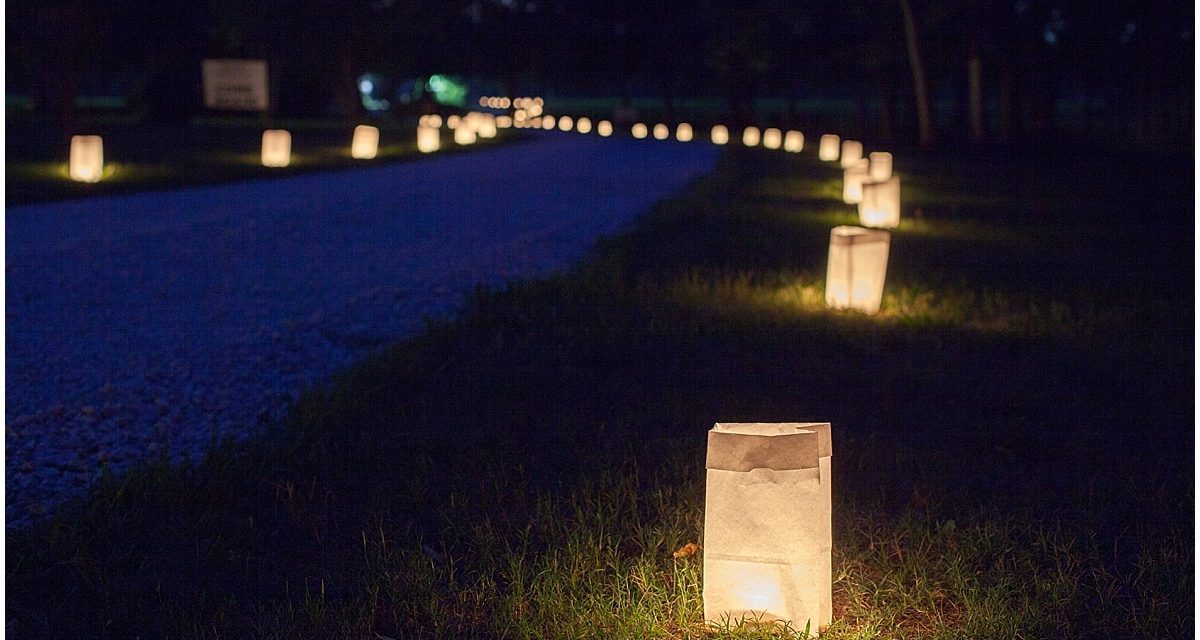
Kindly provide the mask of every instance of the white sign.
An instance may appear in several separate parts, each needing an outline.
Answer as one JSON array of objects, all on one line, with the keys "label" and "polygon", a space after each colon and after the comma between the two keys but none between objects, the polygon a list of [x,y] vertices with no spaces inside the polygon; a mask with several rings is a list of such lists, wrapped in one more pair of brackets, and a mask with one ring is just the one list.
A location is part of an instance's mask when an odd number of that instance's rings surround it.
[{"label": "white sign", "polygon": [[265,60],[217,59],[209,59],[202,62],[204,98],[205,107],[212,109],[254,111],[264,111],[268,109],[269,103],[267,64]]}]

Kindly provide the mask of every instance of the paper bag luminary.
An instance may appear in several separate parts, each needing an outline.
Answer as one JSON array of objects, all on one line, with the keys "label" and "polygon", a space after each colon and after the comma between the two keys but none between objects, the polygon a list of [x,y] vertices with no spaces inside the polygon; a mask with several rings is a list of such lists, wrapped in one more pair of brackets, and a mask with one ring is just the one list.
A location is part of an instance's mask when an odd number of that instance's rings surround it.
[{"label": "paper bag luminary", "polygon": [[863,146],[861,142],[854,140],[843,140],[841,147],[841,165],[844,169],[864,159],[863,152]]},{"label": "paper bag luminary", "polygon": [[854,309],[869,314],[876,314],[880,308],[885,281],[890,243],[890,233],[886,231],[843,225],[831,229],[826,284],[826,305],[835,309]]},{"label": "paper bag luminary", "polygon": [[366,125],[357,125],[354,130],[352,139],[351,156],[355,159],[372,159],[376,157],[378,149],[379,135],[379,131],[377,127]]},{"label": "paper bag luminary", "polygon": [[680,142],[690,142],[693,138],[693,127],[688,123],[681,123],[677,125],[676,132],[676,139]]},{"label": "paper bag luminary", "polygon": [[290,133],[286,130],[273,129],[263,131],[261,150],[261,163],[267,167],[285,167],[289,165],[291,141]]},{"label": "paper bag luminary", "polygon": [[900,221],[900,181],[897,176],[880,182],[870,182],[863,185],[863,200],[858,204],[860,224],[867,227],[886,228],[894,228],[898,226]]},{"label": "paper bag luminary", "polygon": [[784,143],[784,147],[785,151],[793,153],[798,153],[802,151],[804,143],[804,136],[800,131],[790,130],[785,134]]},{"label": "paper bag luminary", "polygon": [[866,159],[861,159],[844,167],[843,174],[843,201],[848,204],[856,204],[862,201],[863,194],[863,184],[867,181],[869,174],[869,161]]},{"label": "paper bag luminary", "polygon": [[729,139],[729,135],[728,128],[721,124],[717,124],[712,127],[710,134],[711,143],[718,145],[724,145],[728,143]]},{"label": "paper bag luminary", "polygon": [[420,152],[425,153],[430,153],[436,151],[440,148],[440,129],[433,126],[419,126],[417,129],[417,147]]},{"label": "paper bag luminary", "polygon": [[744,145],[748,147],[758,146],[761,140],[761,132],[757,127],[749,126],[744,129],[742,139]]},{"label": "paper bag luminary", "polygon": [[592,123],[590,119],[586,117],[582,117],[578,119],[576,126],[576,131],[581,134],[588,134],[592,129]]},{"label": "paper bag luminary", "polygon": [[98,182],[103,176],[103,150],[102,137],[95,135],[76,135],[71,138],[68,169],[70,178],[75,181],[86,182]]},{"label": "paper bag luminary", "polygon": [[829,423],[718,423],[709,431],[706,466],[706,493],[703,550],[703,600],[705,621],[714,625],[789,621],[793,629],[817,632],[832,622],[831,432]]},{"label": "paper bag luminary", "polygon": [[838,160],[840,148],[840,137],[834,134],[826,134],[820,137],[818,152],[819,159],[823,161],[834,161]]},{"label": "paper bag luminary", "polygon": [[599,136],[604,137],[612,136],[613,131],[613,127],[611,122],[607,120],[601,120],[597,125],[597,132]]},{"label": "paper bag luminary", "polygon": [[762,134],[762,145],[768,149],[779,149],[782,145],[782,131],[776,128],[766,128]]},{"label": "paper bag luminary", "polygon": [[870,170],[870,179],[874,182],[879,182],[887,180],[892,177],[892,154],[888,152],[873,152],[869,154]]}]

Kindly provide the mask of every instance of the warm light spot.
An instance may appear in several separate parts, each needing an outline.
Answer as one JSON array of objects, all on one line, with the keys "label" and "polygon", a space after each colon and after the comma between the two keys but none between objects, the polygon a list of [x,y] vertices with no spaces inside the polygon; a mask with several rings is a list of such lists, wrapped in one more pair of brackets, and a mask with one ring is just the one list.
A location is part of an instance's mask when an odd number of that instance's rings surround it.
[{"label": "warm light spot", "polygon": [[843,201],[848,204],[856,204],[862,201],[863,194],[863,184],[867,181],[869,164],[868,160],[864,158],[860,159],[845,166],[843,173]]},{"label": "warm light spot", "polygon": [[103,176],[103,146],[101,137],[94,135],[77,135],[72,137],[69,153],[69,175],[72,180],[91,183],[98,182]]},{"label": "warm light spot", "polygon": [[562,131],[566,132],[572,130],[573,126],[573,121],[571,117],[566,115],[559,117],[558,124],[558,128]]},{"label": "warm light spot", "polygon": [[586,117],[580,117],[576,124],[576,129],[579,133],[584,134],[589,133],[592,129],[592,124],[590,120]]},{"label": "warm light spot", "polygon": [[507,109],[511,107],[511,103],[510,98],[504,97],[499,100],[499,108],[503,109]]},{"label": "warm light spot", "polygon": [[710,135],[711,141],[715,144],[720,145],[724,145],[728,143],[729,139],[729,134],[728,129],[726,126],[718,124],[718,125],[713,126]]},{"label": "warm light spot", "polygon": [[690,142],[693,138],[693,130],[691,125],[687,123],[681,123],[677,126],[676,133],[676,139],[681,142]]},{"label": "warm light spot", "polygon": [[426,126],[417,128],[417,147],[420,152],[425,153],[430,153],[436,151],[440,148],[440,132],[437,127],[429,126]]},{"label": "warm light spot", "polygon": [[485,107],[489,105],[489,98],[485,97],[480,97],[479,100],[479,104],[481,107]]},{"label": "warm light spot", "polygon": [[427,126],[435,127],[436,128],[441,127],[443,123],[440,115],[437,114],[427,115]]},{"label": "warm light spot", "polygon": [[838,160],[840,147],[840,141],[839,136],[832,134],[824,134],[820,140],[818,154],[820,160],[825,161],[834,161]]},{"label": "warm light spot", "polygon": [[776,128],[768,128],[763,132],[762,139],[762,143],[765,148],[772,149],[779,149],[782,144],[782,134],[780,130]]},{"label": "warm light spot", "polygon": [[461,122],[460,116],[456,115],[450,115],[446,120],[446,124],[447,128],[454,129],[458,128]]},{"label": "warm light spot", "polygon": [[865,183],[862,188],[863,196],[859,206],[860,224],[869,227],[896,228],[900,221],[900,181],[898,177],[892,177],[880,182]]},{"label": "warm light spot", "polygon": [[512,117],[506,115],[496,116],[495,122],[496,126],[501,129],[510,128],[513,123]]},{"label": "warm light spot", "polygon": [[637,139],[642,139],[646,138],[648,134],[648,130],[647,126],[643,123],[637,123],[632,126],[631,132],[632,136]]},{"label": "warm light spot", "polygon": [[874,182],[880,182],[888,180],[892,177],[892,154],[888,152],[873,152],[869,154],[870,170],[870,180]]},{"label": "warm light spot", "polygon": [[889,232],[842,225],[834,228],[831,232],[829,251],[826,290],[826,305],[836,309],[854,309],[869,314],[877,313],[881,303],[886,274],[890,239]]},{"label": "warm light spot", "polygon": [[476,131],[469,126],[464,125],[454,129],[454,140],[457,145],[466,145],[475,144],[477,137]]},{"label": "warm light spot", "polygon": [[354,131],[352,141],[351,156],[356,159],[372,159],[376,157],[378,149],[379,136],[379,132],[378,128],[367,125],[358,125]]},{"label": "warm light spot", "polygon": [[864,159],[863,156],[863,146],[861,142],[854,140],[843,140],[841,147],[841,166],[845,168]]},{"label": "warm light spot", "polygon": [[291,142],[290,133],[285,130],[272,130],[264,130],[262,140],[261,161],[264,166],[277,168],[289,166],[290,161],[290,152]]},{"label": "warm light spot", "polygon": [[613,131],[613,127],[610,121],[605,120],[601,120],[597,126],[597,133],[602,137],[607,137],[611,135]]},{"label": "warm light spot", "polygon": [[555,128],[556,124],[556,120],[552,115],[547,115],[542,118],[542,128],[545,130],[551,130]]},{"label": "warm light spot", "polygon": [[798,153],[802,151],[804,142],[804,137],[802,133],[798,131],[792,130],[786,133],[784,140],[784,150],[788,152]]},{"label": "warm light spot", "polygon": [[654,126],[653,131],[653,137],[657,140],[666,140],[669,136],[669,129],[666,124],[659,123]]},{"label": "warm light spot", "polygon": [[746,127],[743,132],[742,141],[745,146],[750,147],[756,146],[760,143],[761,135],[760,130],[756,127],[750,126],[752,127]]}]

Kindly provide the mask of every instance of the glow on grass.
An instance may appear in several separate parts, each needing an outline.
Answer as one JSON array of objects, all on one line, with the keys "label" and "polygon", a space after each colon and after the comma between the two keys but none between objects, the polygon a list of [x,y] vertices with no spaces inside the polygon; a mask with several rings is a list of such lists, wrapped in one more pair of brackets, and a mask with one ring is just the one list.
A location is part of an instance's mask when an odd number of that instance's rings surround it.
[{"label": "glow on grass", "polygon": [[75,181],[92,183],[100,181],[104,175],[103,150],[102,137],[95,135],[76,135],[71,138],[68,169],[70,178]]}]

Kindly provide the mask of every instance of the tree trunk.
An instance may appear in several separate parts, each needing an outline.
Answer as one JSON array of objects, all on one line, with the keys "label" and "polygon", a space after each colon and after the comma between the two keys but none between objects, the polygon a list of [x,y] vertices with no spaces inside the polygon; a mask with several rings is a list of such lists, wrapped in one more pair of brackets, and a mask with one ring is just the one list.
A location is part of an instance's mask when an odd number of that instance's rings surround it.
[{"label": "tree trunk", "polygon": [[978,43],[973,40],[970,44],[968,64],[968,81],[970,116],[970,139],[974,142],[982,142],[985,136],[982,91],[981,63],[979,55]]},{"label": "tree trunk", "polygon": [[934,122],[931,102],[926,75],[921,57],[915,21],[910,4],[908,0],[898,0],[902,14],[907,45],[908,55],[912,72],[914,85],[914,94],[918,119],[919,139],[921,146],[932,146],[936,141]]}]

